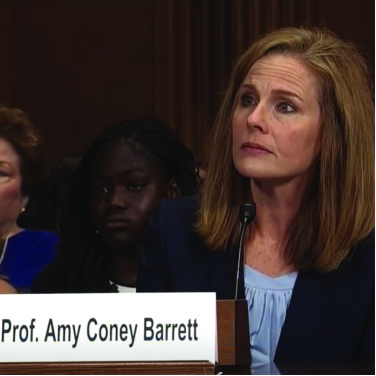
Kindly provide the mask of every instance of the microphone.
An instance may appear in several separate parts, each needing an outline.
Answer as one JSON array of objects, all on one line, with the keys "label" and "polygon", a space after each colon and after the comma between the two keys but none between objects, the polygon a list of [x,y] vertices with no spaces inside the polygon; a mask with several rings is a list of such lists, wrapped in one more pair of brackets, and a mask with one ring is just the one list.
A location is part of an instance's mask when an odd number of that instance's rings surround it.
[{"label": "microphone", "polygon": [[240,262],[243,258],[243,245],[245,232],[246,228],[254,219],[256,215],[256,206],[254,202],[250,203],[246,203],[241,206],[239,213],[239,218],[242,225],[241,228],[239,244],[238,252],[237,269],[236,281],[235,292],[235,299],[238,299],[239,272],[240,270]]}]

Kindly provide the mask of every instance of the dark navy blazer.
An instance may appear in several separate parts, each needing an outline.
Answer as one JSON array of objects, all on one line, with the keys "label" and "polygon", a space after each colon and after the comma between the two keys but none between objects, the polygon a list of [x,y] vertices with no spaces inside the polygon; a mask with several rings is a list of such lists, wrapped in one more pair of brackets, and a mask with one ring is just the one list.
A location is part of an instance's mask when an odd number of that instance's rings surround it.
[{"label": "dark navy blazer", "polygon": [[[374,231],[356,246],[348,259],[341,264],[337,270],[328,273],[306,272],[299,272],[278,344],[274,361],[278,363],[310,362],[375,362],[375,252]],[[197,214],[198,204],[196,196],[181,199],[163,200],[158,211],[150,218],[142,255],[137,288],[137,292],[217,292],[217,299],[233,299],[235,292],[237,249],[231,249],[224,252],[210,252],[194,230]],[[240,297],[244,297],[244,279],[241,273],[241,282],[239,287]]]}]

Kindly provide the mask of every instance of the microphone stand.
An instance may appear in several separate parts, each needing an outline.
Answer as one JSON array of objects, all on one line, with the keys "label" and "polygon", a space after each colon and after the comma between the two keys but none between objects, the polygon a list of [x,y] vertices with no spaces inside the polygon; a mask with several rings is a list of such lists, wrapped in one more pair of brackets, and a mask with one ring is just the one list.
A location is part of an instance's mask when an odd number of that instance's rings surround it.
[{"label": "microphone stand", "polygon": [[239,218],[242,224],[241,229],[240,235],[238,252],[237,269],[236,279],[235,292],[235,299],[238,299],[239,273],[240,275],[240,263],[243,258],[243,246],[245,231],[247,227],[254,219],[256,215],[256,205],[253,203],[247,203],[242,205],[239,214]]},{"label": "microphone stand", "polygon": [[256,212],[256,207],[254,203],[248,203],[242,205],[239,213],[239,217],[242,224],[240,233],[239,248],[237,263],[236,283],[235,290],[235,300],[217,300],[217,320],[218,342],[218,358],[220,365],[220,369],[226,374],[245,374],[244,369],[248,373],[251,360],[250,351],[249,328],[249,322],[247,304],[246,299],[238,299],[238,294],[240,263],[243,259],[242,252],[244,238],[247,225],[255,218]]}]

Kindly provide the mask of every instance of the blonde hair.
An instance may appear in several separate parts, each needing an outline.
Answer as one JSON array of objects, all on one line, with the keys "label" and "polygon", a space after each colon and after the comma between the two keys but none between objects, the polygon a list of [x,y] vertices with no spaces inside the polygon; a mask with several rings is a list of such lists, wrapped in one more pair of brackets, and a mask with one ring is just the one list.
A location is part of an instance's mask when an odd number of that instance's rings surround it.
[{"label": "blonde hair", "polygon": [[317,29],[287,28],[270,33],[253,44],[242,56],[233,70],[225,97],[216,120],[207,163],[208,171],[200,197],[200,207],[197,228],[211,249],[222,249],[237,242],[239,227],[238,213],[243,200],[249,195],[249,180],[238,173],[232,161],[232,129],[231,124],[237,92],[252,65],[262,57],[272,54],[281,54],[291,56],[304,63],[316,76],[321,90],[319,101],[322,115],[321,150],[314,183],[306,195],[307,199],[295,220],[285,256],[298,270],[309,269],[328,271],[335,269],[347,256],[352,247],[371,232],[374,226],[374,99],[366,63],[354,45],[343,41],[329,31]]}]

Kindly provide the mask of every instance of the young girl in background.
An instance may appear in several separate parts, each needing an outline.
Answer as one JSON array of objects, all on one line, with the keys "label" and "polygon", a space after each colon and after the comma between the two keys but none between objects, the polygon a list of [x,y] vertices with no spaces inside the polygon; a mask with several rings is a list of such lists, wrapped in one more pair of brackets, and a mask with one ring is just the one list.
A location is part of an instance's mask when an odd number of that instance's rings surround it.
[{"label": "young girl in background", "polygon": [[140,252],[145,224],[148,218],[164,197],[172,198],[197,193],[199,180],[192,153],[180,143],[170,128],[159,120],[150,119],[129,121],[114,124],[104,131],[88,148],[77,168],[66,198],[66,205],[60,225],[60,240],[58,244],[58,260],[40,273],[34,281],[32,292],[39,293],[99,292],[135,292]]}]

